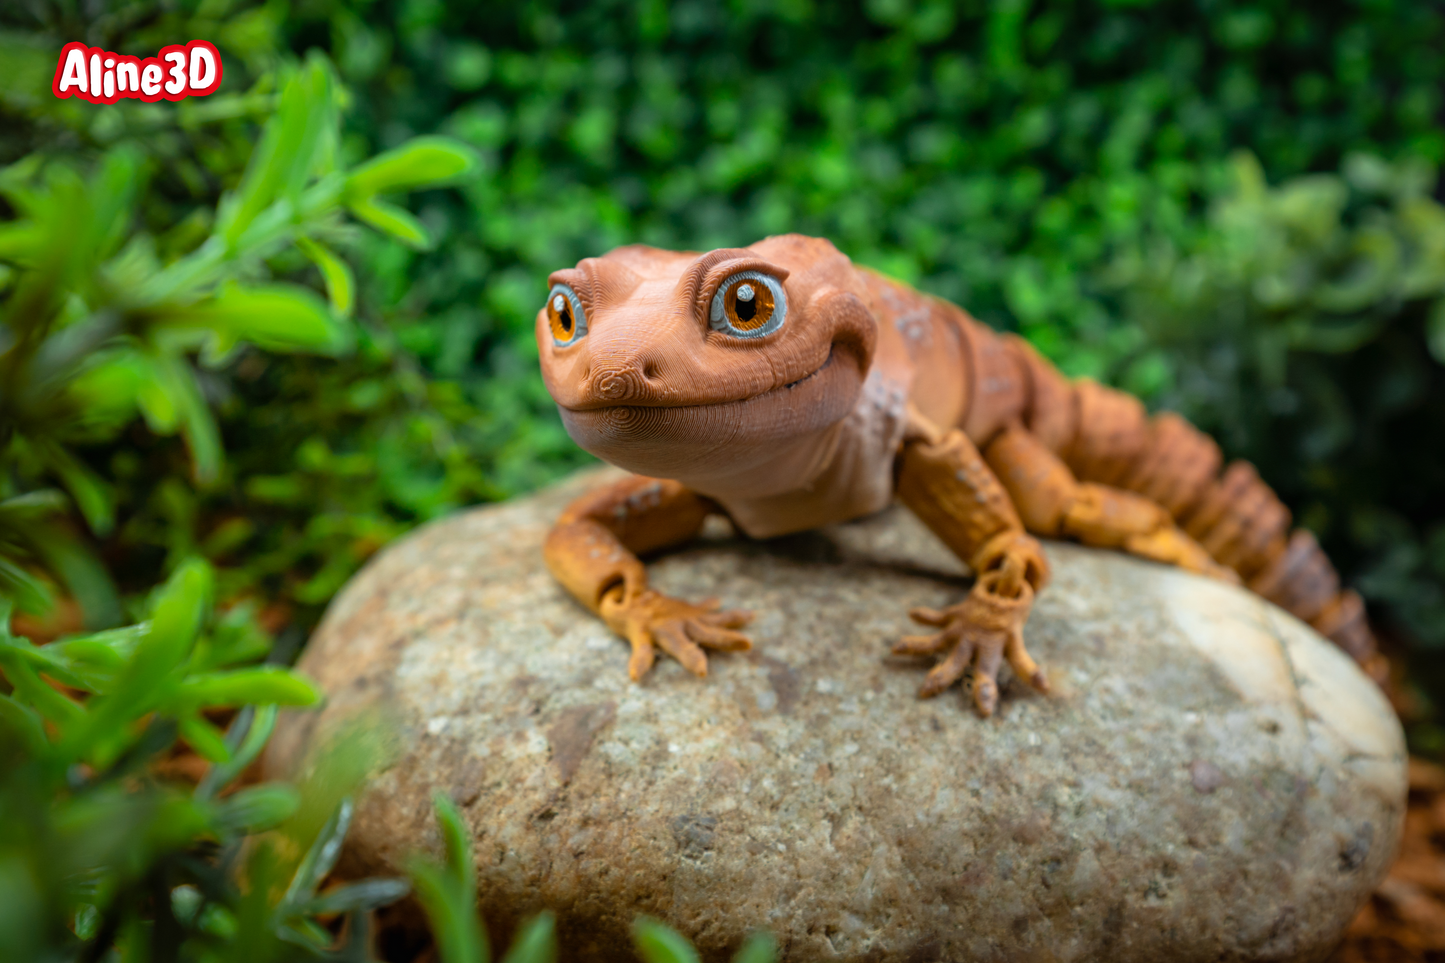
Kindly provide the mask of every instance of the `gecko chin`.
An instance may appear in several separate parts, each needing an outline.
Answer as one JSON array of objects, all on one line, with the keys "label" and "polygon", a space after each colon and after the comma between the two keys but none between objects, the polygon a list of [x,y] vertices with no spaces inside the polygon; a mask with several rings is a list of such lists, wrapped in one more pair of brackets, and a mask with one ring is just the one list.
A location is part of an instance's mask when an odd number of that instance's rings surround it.
[{"label": "gecko chin", "polygon": [[558,408],[568,433],[579,446],[603,460],[638,474],[689,481],[750,473],[771,463],[795,462],[809,448],[832,437],[830,430],[850,414],[860,395],[863,377],[853,353],[833,351],[820,368],[800,379],[746,399],[671,407],[622,405],[587,409]]}]

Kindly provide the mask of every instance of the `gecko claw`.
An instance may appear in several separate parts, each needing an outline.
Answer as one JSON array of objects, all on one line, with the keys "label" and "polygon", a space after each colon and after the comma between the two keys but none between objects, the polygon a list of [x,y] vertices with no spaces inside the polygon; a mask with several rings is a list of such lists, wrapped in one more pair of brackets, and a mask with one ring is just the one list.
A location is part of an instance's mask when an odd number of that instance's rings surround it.
[{"label": "gecko claw", "polygon": [[994,713],[998,700],[997,672],[1006,659],[1017,676],[1044,694],[1050,690],[1043,672],[1025,650],[1022,632],[1033,598],[1033,590],[1027,582],[1019,582],[1017,597],[1010,598],[1000,592],[1005,576],[997,570],[983,575],[963,602],[942,610],[916,609],[909,614],[917,622],[941,629],[929,636],[904,636],[891,647],[899,655],[943,655],[930,671],[919,691],[920,698],[932,698],[963,678],[971,667],[973,700],[978,713],[986,718]]},{"label": "gecko claw", "polygon": [[630,640],[632,647],[632,654],[629,660],[628,672],[632,681],[639,682],[652,667],[655,661],[655,651],[650,639],[634,639]]},{"label": "gecko claw", "polygon": [[659,647],[695,676],[706,677],[709,663],[704,648],[719,651],[744,651],[751,648],[751,638],[737,631],[751,621],[752,613],[740,610],[719,610],[719,600],[709,599],[696,605],[648,589],[628,598],[624,587],[618,587],[601,599],[600,608],[604,619],[612,629],[629,640],[632,650],[628,670],[632,681],[640,681],[653,668]]}]

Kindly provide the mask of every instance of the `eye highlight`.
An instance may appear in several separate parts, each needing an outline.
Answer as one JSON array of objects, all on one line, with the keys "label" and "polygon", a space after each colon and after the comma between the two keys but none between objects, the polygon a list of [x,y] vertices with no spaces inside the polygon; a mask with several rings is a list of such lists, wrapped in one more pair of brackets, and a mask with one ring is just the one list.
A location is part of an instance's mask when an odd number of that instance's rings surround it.
[{"label": "eye highlight", "polygon": [[777,279],[758,271],[749,270],[732,275],[723,281],[711,301],[709,320],[711,328],[736,337],[747,338],[763,337],[779,329],[785,321],[787,306],[786,295],[781,283]]},{"label": "eye highlight", "polygon": [[587,334],[587,324],[585,311],[577,295],[568,285],[559,283],[552,286],[548,296],[546,310],[554,342],[558,346],[566,346],[574,342]]}]

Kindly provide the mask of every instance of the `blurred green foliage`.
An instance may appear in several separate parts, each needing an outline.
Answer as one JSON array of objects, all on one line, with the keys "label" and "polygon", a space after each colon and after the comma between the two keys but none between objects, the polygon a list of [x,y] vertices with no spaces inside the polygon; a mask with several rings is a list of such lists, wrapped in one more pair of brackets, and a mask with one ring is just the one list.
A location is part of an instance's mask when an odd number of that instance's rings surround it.
[{"label": "blurred green foliage", "polygon": [[[114,625],[121,613],[106,570],[61,526],[45,524],[45,515],[58,507],[57,492],[37,487],[52,480],[63,487],[93,535],[104,539],[114,530],[119,470],[105,473],[87,464],[79,449],[112,443],[140,414],[151,435],[183,437],[194,483],[203,490],[216,484],[224,466],[222,442],[206,391],[224,386],[224,373],[248,350],[338,354],[353,347],[354,272],[331,248],[357,234],[343,212],[415,248],[431,244],[429,233],[409,212],[378,196],[445,183],[469,173],[475,160],[466,148],[442,138],[417,138],[347,169],[337,163],[339,94],[326,59],[314,54],[301,69],[283,69],[273,110],[238,182],[221,196],[214,212],[200,208],[160,237],[135,228],[135,207],[146,192],[145,156],[136,144],[123,142],[105,150],[87,182],[64,161],[35,152],[0,172],[0,193],[15,216],[0,223],[0,494],[0,570],[0,589],[30,612],[47,608],[50,593],[24,563],[42,562],[81,603],[91,624]],[[330,299],[329,307],[305,285],[258,283],[289,268],[286,257],[299,255],[314,263]],[[199,213],[210,227],[189,242],[174,242],[175,231],[187,232]],[[171,539],[171,565],[195,546]],[[179,478],[162,483],[163,495],[185,491]],[[112,445],[121,468],[131,445]]]},{"label": "blurred green foliage", "polygon": [[[356,351],[336,361],[239,352],[203,383],[229,457],[212,476],[191,477],[185,454],[155,431],[89,450],[86,460],[115,492],[117,525],[103,547],[141,587],[193,551],[212,557],[233,587],[292,603],[303,627],[368,554],[411,525],[470,503],[527,489],[579,462],[539,384],[529,328],[546,273],[625,241],[705,249],[790,229],[829,236],[850,255],[961,303],[995,326],[1020,329],[1070,373],[1096,375],[1180,408],[1257,462],[1370,597],[1427,644],[1441,638],[1438,509],[1356,469],[1361,444],[1389,452],[1395,463],[1429,461],[1422,440],[1399,439],[1357,408],[1369,400],[1301,394],[1289,381],[1317,383],[1322,344],[1248,336],[1231,341],[1232,368],[1208,367],[1217,394],[1243,398],[1273,390],[1274,405],[1219,405],[1178,379],[1185,337],[1164,331],[1119,267],[1167,248],[1184,260],[1210,246],[1219,226],[1206,214],[1233,190],[1232,150],[1251,148],[1269,180],[1339,167],[1349,152],[1399,158],[1421,204],[1445,151],[1441,117],[1445,15],[1416,3],[1304,8],[1286,4],[873,3],[850,5],[643,2],[449,5],[433,0],[352,4],[315,0],[294,5],[115,3],[99,18],[47,3],[9,13],[0,59],[24,79],[0,93],[0,157],[95,157],[130,149],[156,174],[138,206],[141,225],[181,254],[212,230],[209,210],[241,181],[256,121],[274,107],[278,65],[313,45],[329,51],[353,98],[336,150],[343,165],[417,135],[444,132],[470,144],[481,160],[475,176],[457,190],[421,194],[414,230],[436,235],[429,251],[370,235],[331,238],[342,263],[355,263]],[[144,53],[184,33],[218,42],[228,65],[222,94],[181,105],[124,103],[104,108],[50,97],[51,50],[66,37]],[[1362,329],[1353,351],[1328,351],[1344,384],[1359,383],[1345,369],[1407,336],[1408,323]],[[1417,393],[1386,406],[1410,424],[1440,396],[1432,368]],[[1303,462],[1277,457],[1280,436],[1336,439]],[[269,259],[280,273],[307,270],[302,249]],[[1389,292],[1376,292],[1377,311],[1416,311]],[[1436,469],[1392,473],[1420,489]],[[328,284],[324,258],[312,283]]]},{"label": "blurred green foliage", "polygon": [[[1239,432],[1166,375],[1155,324],[1117,283],[1116,262],[1164,244],[1185,255],[1213,242],[1208,211],[1232,191],[1232,151],[1251,149],[1269,182],[1340,167],[1350,152],[1401,160],[1422,195],[1433,191],[1432,165],[1444,160],[1445,13],[1410,2],[1304,6],[1279,2],[873,2],[845,4],[624,0],[599,3],[449,4],[436,0],[177,3],[113,2],[102,17],[40,0],[1,14],[0,64],[22,79],[0,91],[0,161],[42,152],[85,159],[131,144],[156,172],[138,215],[152,235],[200,239],[219,195],[239,183],[257,121],[272,108],[277,65],[315,46],[329,52],[352,98],[338,149],[343,165],[421,134],[445,133],[469,144],[481,160],[475,176],[457,189],[419,194],[416,213],[436,244],[422,251],[371,234],[336,241],[335,250],[356,267],[356,351],[338,361],[243,352],[206,382],[228,457],[213,483],[196,486],[181,449],[148,432],[87,456],[117,491],[117,526],[103,547],[141,587],[191,551],[213,558],[231,583],[289,603],[302,627],[368,554],[408,527],[466,504],[528,489],[583,460],[562,431],[537,377],[530,325],[546,273],[623,242],[703,249],[790,230],[826,235],[852,256],[958,302],[997,327],[1019,329],[1070,373],[1099,376],[1177,406],[1223,436],[1231,453],[1271,463],[1274,435]],[[56,46],[68,38],[144,53],[180,35],[213,38],[227,63],[222,93],[180,105],[57,101],[48,91]],[[1352,578],[1387,564],[1382,525],[1409,532],[1412,597],[1443,584],[1428,546],[1439,509],[1374,489],[1371,522],[1291,470],[1273,480]],[[1247,338],[1225,392],[1248,396],[1265,349],[1276,382],[1318,354],[1318,346],[1290,342],[1281,353]],[[1358,475],[1347,443],[1312,460],[1341,480]],[[1361,439],[1374,423],[1336,404],[1331,432]],[[1387,617],[1399,608],[1383,583],[1359,582]],[[275,267],[324,277],[294,250],[272,260]],[[1430,461],[1422,439],[1395,449],[1396,464]],[[1297,416],[1259,405],[1279,433],[1293,432]],[[1419,413],[1440,391],[1431,380],[1407,409]]]},{"label": "blurred green foliage", "polygon": [[[1322,542],[1433,691],[1445,693],[1445,300],[1445,236],[1437,170],[1445,154],[1445,10],[1409,0],[1304,5],[1275,0],[961,0],[446,3],[442,0],[116,0],[101,4],[33,0],[0,8],[0,596],[35,610],[57,593],[79,599],[92,628],[139,617],[208,570],[227,615],[212,618],[212,636],[259,638],[247,612],[260,610],[294,642],[368,555],[418,522],[532,487],[581,463],[540,384],[530,326],[549,271],[624,242],[703,250],[789,230],[827,236],[852,257],[962,304],[993,326],[1021,331],[1069,373],[1096,376],[1183,412],[1259,468]],[[66,855],[92,845],[111,882],[92,890],[31,864],[34,839],[8,838],[0,860],[0,916],[45,919],[47,947],[96,940],[95,920],[119,919],[227,954],[223,908],[268,947],[322,946],[312,878],[286,899],[226,895],[229,854],[250,824],[217,816],[218,775],[203,800],[127,776],[177,736],[221,761],[251,751],[269,711],[249,709],[224,737],[178,681],[142,728],[59,743],[85,763],[56,777],[51,728],[14,709],[0,719],[24,756],[3,788],[6,807],[78,806],[87,814],[185,812],[186,821],[116,843],[84,836],[81,816],[39,834]],[[72,39],[141,56],[195,36],[216,42],[226,66],[220,93],[180,103],[93,105],[49,93],[58,47]],[[135,628],[36,647],[5,634],[5,698],[33,713],[120,712],[104,692],[153,630]],[[414,877],[450,962],[486,958],[485,933],[462,911],[470,884],[456,853]],[[288,892],[306,847],[338,841],[346,822],[336,776],[308,785],[289,857],[247,869]],[[682,962],[686,950],[641,923],[639,953]],[[143,913],[113,895],[125,872],[152,888]],[[101,695],[60,705],[27,671]],[[1445,729],[1414,728],[1415,747],[1445,753]],[[380,195],[416,190],[408,209]]]},{"label": "blurred green foliage", "polygon": [[[355,789],[359,768],[333,763],[319,791],[276,784],[231,785],[261,752],[275,722],[277,705],[311,705],[320,695],[309,682],[282,667],[253,664],[272,644],[243,607],[216,614],[212,571],[204,562],[188,559],[153,596],[142,623],[38,647],[9,633],[10,601],[0,599],[0,666],[11,690],[0,698],[0,948],[13,960],[280,960],[304,958],[297,944],[331,948],[338,940],[316,920],[317,914],[361,913],[406,894],[404,882],[366,880],[317,896],[316,889],[333,864],[350,806],[335,799]],[[156,778],[154,763],[180,736],[214,763],[194,789]],[[275,841],[316,827],[315,809],[330,804],[337,813],[298,859]],[[364,960],[364,919],[349,929],[346,958]],[[224,735],[207,718],[218,709],[245,705]],[[272,837],[248,838],[274,828]]]}]

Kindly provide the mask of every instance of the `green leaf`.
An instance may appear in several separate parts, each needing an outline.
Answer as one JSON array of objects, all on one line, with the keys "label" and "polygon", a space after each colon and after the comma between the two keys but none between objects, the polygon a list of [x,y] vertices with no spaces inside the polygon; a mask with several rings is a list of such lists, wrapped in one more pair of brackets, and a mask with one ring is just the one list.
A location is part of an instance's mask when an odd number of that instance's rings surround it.
[{"label": "green leaf", "polygon": [[72,688],[86,689],[88,680],[83,670],[78,672],[57,643],[38,647],[27,640],[11,638],[0,639],[0,657],[18,659],[34,671]]},{"label": "green leaf", "polygon": [[154,358],[157,384],[162,385],[180,421],[181,434],[191,452],[191,462],[195,467],[196,481],[205,484],[215,481],[221,472],[221,432],[196,380],[196,374],[189,362],[177,354],[158,354]]},{"label": "green leaf", "polygon": [[142,174],[144,158],[141,150],[134,143],[125,143],[108,151],[89,186],[89,204],[92,219],[87,228],[95,233],[97,257],[106,258],[120,246],[129,233],[135,199],[145,186]]},{"label": "green leaf", "polygon": [[213,724],[198,716],[193,715],[180,719],[180,734],[185,740],[200,756],[213,763],[223,762],[229,759],[229,752],[223,735]]},{"label": "green leaf", "polygon": [[353,804],[349,798],[344,798],[322,828],[298,866],[282,902],[283,906],[296,907],[311,900],[321,882],[331,870],[339,856],[353,813]]},{"label": "green leaf", "polygon": [[192,675],[183,682],[177,691],[178,698],[191,705],[210,707],[237,706],[248,704],[302,706],[315,704],[322,695],[314,684],[294,671],[283,667],[267,665],[243,669]]},{"label": "green leaf", "polygon": [[235,835],[252,834],[275,828],[292,815],[300,805],[300,795],[291,787],[277,782],[242,788],[216,804],[215,823],[221,832]]},{"label": "green leaf", "polygon": [[436,792],[433,800],[446,852],[447,866],[459,883],[470,890],[475,888],[475,867],[472,861],[468,834],[463,817],[450,798],[442,792]]},{"label": "green leaf", "polygon": [[413,864],[410,870],[414,893],[424,910],[436,944],[441,963],[488,963],[490,957],[488,941],[476,913],[475,905],[445,868],[429,863]]},{"label": "green leaf", "polygon": [[47,720],[63,728],[85,719],[85,710],[44,681],[29,662],[21,657],[14,649],[20,646],[28,646],[29,642],[10,642],[0,649],[0,668],[19,699]]},{"label": "green leaf", "polygon": [[354,303],[354,280],[349,266],[326,247],[306,236],[297,239],[297,246],[315,263],[322,274],[331,304],[338,314],[344,317],[350,316]]},{"label": "green leaf", "polygon": [[327,128],[335,123],[331,111],[330,73],[323,58],[315,57],[288,79],[283,88],[277,109],[265,126],[259,143],[252,155],[238,190],[223,201],[217,221],[217,233],[230,246],[236,243],[258,214],[279,197],[298,191],[315,164],[317,149]]},{"label": "green leaf", "polygon": [[175,683],[173,677],[191,651],[201,627],[211,608],[213,572],[203,560],[191,559],[179,566],[157,595],[151,619],[112,691],[92,699],[83,718],[65,734],[63,751],[73,758],[90,758],[99,765],[108,766],[135,737],[134,722],[167,697]]},{"label": "green leaf", "polygon": [[699,963],[698,954],[689,941],[675,930],[650,917],[640,916],[633,922],[632,931],[634,945],[645,963]]},{"label": "green leaf", "polygon": [[335,318],[314,292],[296,285],[272,285],[247,288],[233,286],[223,290],[216,298],[190,305],[157,308],[153,316],[155,325],[180,330],[208,331],[221,343],[249,342],[267,350],[337,354],[350,346],[349,330]]},{"label": "green leaf", "polygon": [[549,910],[538,914],[523,924],[503,958],[502,963],[555,963],[558,953],[555,929],[555,917]]},{"label": "green leaf", "polygon": [[305,905],[305,912],[313,916],[332,913],[364,912],[393,903],[410,893],[411,886],[407,880],[396,878],[375,878],[341,886],[315,898]]},{"label": "green leaf", "polygon": [[171,429],[161,427],[156,419],[165,412],[145,407],[153,400],[146,395],[155,391],[152,364],[148,356],[128,344],[93,352],[87,360],[84,368],[64,389],[69,401],[80,414],[79,423],[86,430],[107,436],[116,433],[134,417],[137,408],[141,409],[153,431],[164,433]]},{"label": "green leaf", "polygon": [[416,896],[428,916],[442,963],[486,963],[490,958],[490,946],[475,909],[475,871],[464,821],[454,804],[442,793],[434,794],[434,803],[447,860],[441,865],[430,859],[416,860],[411,867],[410,872]]},{"label": "green leaf", "polygon": [[334,938],[331,932],[314,920],[302,917],[294,917],[278,925],[276,929],[277,935],[282,939],[310,950],[317,955],[323,955],[333,942]]},{"label": "green leaf", "polygon": [[355,168],[347,178],[347,193],[350,198],[365,198],[375,194],[397,192],[437,186],[453,181],[475,169],[476,157],[470,150],[458,142],[444,137],[429,136],[415,138],[396,148],[379,155]]},{"label": "green leaf", "polygon": [[35,551],[50,570],[59,576],[83,610],[86,627],[93,629],[108,628],[123,620],[119,596],[106,568],[99,558],[85,546],[57,527],[46,529],[43,537],[35,540]]},{"label": "green leaf", "polygon": [[63,494],[55,489],[43,489],[16,496],[0,502],[0,523],[9,525],[32,522],[63,511],[68,503]]},{"label": "green leaf", "polygon": [[776,963],[778,946],[776,939],[770,932],[764,931],[751,933],[733,959],[733,963]]},{"label": "green leaf", "polygon": [[211,608],[214,576],[210,566],[203,560],[192,558],[183,563],[166,582],[156,599],[148,631],[137,647],[131,668],[141,670],[147,679],[168,673],[178,666],[189,652]]},{"label": "green leaf", "polygon": [[0,554],[0,600],[7,599],[13,600],[20,610],[33,614],[42,614],[50,612],[55,602],[49,587],[27,571],[18,563]]},{"label": "green leaf", "polygon": [[279,709],[274,703],[257,708],[249,705],[242,709],[227,731],[225,743],[230,755],[229,760],[215,763],[198,784],[195,794],[198,798],[210,798],[241,774],[260,753],[272,733]]},{"label": "green leaf", "polygon": [[300,87],[303,93],[304,132],[283,175],[282,188],[284,195],[294,201],[311,178],[319,173],[331,145],[338,132],[331,65],[324,55],[314,52],[308,58],[298,77]]},{"label": "green leaf", "polygon": [[45,235],[41,225],[28,221],[15,221],[0,225],[0,260],[24,267],[31,266],[36,252],[43,243]]},{"label": "green leaf", "polygon": [[150,430],[158,435],[173,435],[181,419],[165,372],[157,370],[156,363],[161,355],[160,351],[145,351],[127,359],[130,363],[124,367],[116,363],[107,364],[101,371],[105,376],[103,380],[87,378],[85,387],[90,393],[112,387],[119,388],[121,379],[131,371],[135,372],[135,403]]},{"label": "green leaf", "polygon": [[1431,354],[1438,363],[1445,364],[1445,298],[1439,298],[1432,304],[1426,323],[1426,335],[1428,347]]},{"label": "green leaf", "polygon": [[420,221],[402,208],[370,198],[357,198],[349,201],[348,206],[355,216],[379,230],[395,237],[412,247],[421,250],[430,248],[431,238]]},{"label": "green leaf", "polygon": [[0,694],[0,728],[8,729],[11,736],[22,741],[30,755],[39,756],[44,752],[48,744],[42,717],[33,709],[16,700],[13,696]]},{"label": "green leaf", "polygon": [[56,474],[72,497],[94,533],[100,536],[108,535],[114,525],[114,498],[112,486],[78,460],[53,438],[35,438],[30,440],[37,454],[50,470]]},{"label": "green leaf", "polygon": [[82,680],[80,687],[94,693],[107,692],[118,674],[125,668],[140,642],[149,631],[149,623],[142,623],[65,639],[50,643],[42,649],[51,659],[64,662],[73,674]]}]

